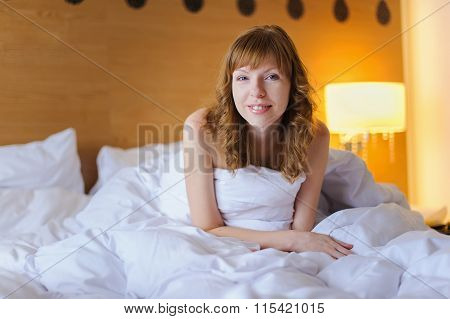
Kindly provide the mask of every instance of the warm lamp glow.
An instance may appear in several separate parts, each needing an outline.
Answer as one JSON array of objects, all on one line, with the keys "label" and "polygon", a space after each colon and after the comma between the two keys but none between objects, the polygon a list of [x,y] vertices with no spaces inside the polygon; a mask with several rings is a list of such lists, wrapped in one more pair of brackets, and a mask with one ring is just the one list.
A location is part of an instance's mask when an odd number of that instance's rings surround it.
[{"label": "warm lamp glow", "polygon": [[353,83],[348,83],[330,84],[325,87],[325,101],[328,127],[332,133],[343,134],[380,133],[392,133],[405,131],[405,91],[403,83],[387,82],[357,82]]},{"label": "warm lamp glow", "polygon": [[325,87],[325,103],[328,127],[331,133],[340,134],[341,145],[345,145],[347,149],[351,149],[355,154],[359,149],[363,149],[363,158],[367,159],[367,145],[370,134],[382,133],[384,138],[389,137],[390,160],[394,162],[394,133],[405,131],[405,89],[403,83],[389,82],[354,82],[352,83],[346,83],[330,84]]}]

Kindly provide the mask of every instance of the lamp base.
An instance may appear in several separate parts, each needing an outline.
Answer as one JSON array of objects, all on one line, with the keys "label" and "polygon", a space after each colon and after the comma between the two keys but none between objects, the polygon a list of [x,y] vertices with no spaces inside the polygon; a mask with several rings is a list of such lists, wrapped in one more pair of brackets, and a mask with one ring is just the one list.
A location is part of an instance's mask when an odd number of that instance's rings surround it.
[{"label": "lamp base", "polygon": [[347,142],[343,144],[342,143],[344,150],[354,152],[352,153],[356,153],[359,152],[363,150],[363,146],[361,141],[359,141],[355,143],[353,142]]},{"label": "lamp base", "polygon": [[437,231],[441,233],[446,235],[450,235],[450,229],[448,224],[446,225],[442,225],[430,227]]}]

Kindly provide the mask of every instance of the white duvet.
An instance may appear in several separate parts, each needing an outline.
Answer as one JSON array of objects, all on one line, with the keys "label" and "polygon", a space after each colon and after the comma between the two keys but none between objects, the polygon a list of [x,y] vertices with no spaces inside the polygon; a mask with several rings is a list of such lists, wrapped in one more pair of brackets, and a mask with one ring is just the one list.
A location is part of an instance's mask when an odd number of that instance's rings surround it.
[{"label": "white duvet", "polygon": [[[410,210],[401,193],[391,186],[375,184],[355,163],[346,153],[331,154],[321,206],[323,213],[338,211],[321,221],[314,230],[354,244],[353,255],[336,260],[323,253],[288,253],[271,249],[259,250],[258,245],[229,238],[216,237],[189,225],[176,186],[164,196],[159,196],[163,191],[161,174],[137,168],[124,168],[99,191],[81,211],[72,210],[73,215],[55,224],[55,228],[43,227],[32,235],[22,235],[15,238],[2,238],[0,257],[7,256],[7,263],[0,268],[12,274],[5,290],[2,283],[2,295],[10,298],[25,297],[80,298],[450,298],[450,238],[428,228],[419,214]],[[172,185],[184,185],[181,173],[171,176]],[[333,188],[331,180],[343,172],[348,172],[339,179],[339,188]],[[31,282],[19,289],[25,277]],[[345,207],[364,207],[341,209]]]},{"label": "white duvet", "polygon": [[68,237],[79,229],[65,227],[65,221],[83,209],[89,201],[89,196],[57,187],[38,189],[0,189],[0,296],[4,297],[27,298],[47,297],[47,290],[37,281],[30,281],[30,277],[25,273],[24,262],[27,256],[35,253],[40,246],[50,244]]}]

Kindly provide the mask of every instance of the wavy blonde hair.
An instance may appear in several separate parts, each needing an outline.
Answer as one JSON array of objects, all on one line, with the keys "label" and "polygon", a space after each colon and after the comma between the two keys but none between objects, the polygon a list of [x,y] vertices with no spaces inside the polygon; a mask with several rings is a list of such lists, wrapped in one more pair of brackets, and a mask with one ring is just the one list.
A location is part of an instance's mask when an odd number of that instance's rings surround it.
[{"label": "wavy blonde hair", "polygon": [[267,25],[254,27],[240,35],[231,46],[225,56],[216,89],[216,101],[207,111],[203,127],[219,144],[225,156],[227,168],[234,172],[238,168],[245,167],[252,164],[249,155],[252,150],[252,146],[248,139],[248,123],[238,112],[232,96],[232,73],[237,69],[244,66],[257,67],[269,56],[274,56],[279,70],[290,77],[291,85],[288,105],[278,128],[282,143],[282,148],[279,155],[280,159],[273,169],[280,171],[285,178],[292,183],[303,173],[309,174],[310,170],[307,160],[307,149],[314,136],[316,121],[313,116],[316,107],[311,98],[312,88],[307,79],[307,71],[299,57],[294,44],[288,35],[281,27],[274,25]]}]

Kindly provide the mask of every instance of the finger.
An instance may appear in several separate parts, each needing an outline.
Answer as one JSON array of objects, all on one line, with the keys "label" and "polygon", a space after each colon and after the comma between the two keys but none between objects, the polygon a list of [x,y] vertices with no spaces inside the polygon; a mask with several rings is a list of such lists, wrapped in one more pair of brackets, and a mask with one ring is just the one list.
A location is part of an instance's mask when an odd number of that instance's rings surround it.
[{"label": "finger", "polygon": [[331,248],[327,251],[330,256],[336,259],[346,256],[332,247],[329,247]]},{"label": "finger", "polygon": [[340,245],[336,245],[334,248],[338,251],[346,256],[351,254],[353,253],[349,250]]},{"label": "finger", "polygon": [[353,246],[353,244],[346,243],[336,239],[334,239],[336,242],[345,247],[349,247],[352,248]]},{"label": "finger", "polygon": [[339,258],[353,253],[347,249],[350,249],[354,246],[338,240],[330,236],[327,236],[327,238],[326,242],[331,246],[330,249],[335,251],[329,251],[329,253],[332,257],[337,258]]},{"label": "finger", "polygon": [[[336,249],[337,249],[340,251],[346,251],[346,252],[353,248],[353,245],[349,244],[347,244],[343,242],[333,239],[332,238],[329,242],[330,245]],[[342,249],[344,250],[341,250]]]},{"label": "finger", "polygon": [[343,250],[350,251],[353,247],[353,245],[351,244],[346,243],[338,240],[336,240],[334,244],[335,247],[338,248],[345,249]]}]

